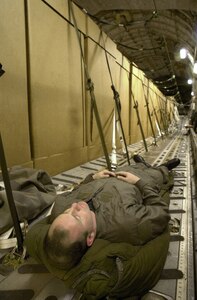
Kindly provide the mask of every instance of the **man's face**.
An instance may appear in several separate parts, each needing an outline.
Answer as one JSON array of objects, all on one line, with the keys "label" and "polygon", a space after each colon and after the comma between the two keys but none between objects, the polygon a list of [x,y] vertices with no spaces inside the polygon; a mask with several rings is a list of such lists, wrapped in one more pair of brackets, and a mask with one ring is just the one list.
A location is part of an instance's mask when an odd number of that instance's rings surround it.
[{"label": "man's face", "polygon": [[88,234],[95,230],[96,230],[96,224],[95,215],[89,208],[89,207],[86,202],[82,201],[75,203],[72,204],[70,208],[66,210],[56,218],[55,222],[54,220],[55,225],[59,225],[63,226],[67,230],[69,230],[70,236],[70,241],[73,242],[79,239],[84,233],[88,233]]}]

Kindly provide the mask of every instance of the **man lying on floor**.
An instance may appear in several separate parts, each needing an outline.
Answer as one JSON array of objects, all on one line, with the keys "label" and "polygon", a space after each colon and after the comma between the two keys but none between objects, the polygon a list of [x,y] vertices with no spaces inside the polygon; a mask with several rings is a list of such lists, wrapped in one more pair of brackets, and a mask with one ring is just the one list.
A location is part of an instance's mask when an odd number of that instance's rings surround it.
[{"label": "man lying on floor", "polygon": [[[135,154],[134,159],[137,165],[124,167],[112,172],[105,170],[89,176],[74,190],[68,194],[57,195],[51,215],[30,229],[25,241],[28,253],[33,256],[40,262],[44,263],[50,271],[65,281],[69,288],[75,288],[85,295],[85,299],[100,299],[104,296],[113,296],[120,297],[141,295],[154,286],[158,280],[164,265],[167,254],[169,239],[168,224],[170,217],[168,212],[169,200],[169,190],[173,187],[172,169],[180,163],[180,159],[173,159],[162,165],[155,168],[146,163],[141,156]],[[120,279],[120,267],[122,271]]]}]

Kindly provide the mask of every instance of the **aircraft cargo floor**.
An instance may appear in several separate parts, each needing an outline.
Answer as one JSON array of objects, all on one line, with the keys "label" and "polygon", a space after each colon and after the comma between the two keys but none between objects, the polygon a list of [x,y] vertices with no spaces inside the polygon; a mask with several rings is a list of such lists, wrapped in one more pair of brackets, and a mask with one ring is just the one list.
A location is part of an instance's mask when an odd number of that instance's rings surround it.
[{"label": "aircraft cargo floor", "polygon": [[[192,211],[193,187],[192,180],[193,176],[192,165],[192,158],[190,146],[190,135],[177,134],[167,137],[158,139],[155,146],[152,139],[147,139],[148,147],[148,152],[144,151],[143,143],[141,142],[128,146],[128,150],[131,157],[135,153],[142,155],[146,161],[156,166],[173,157],[179,157],[182,163],[173,171],[175,176],[175,184],[170,195],[170,209],[171,219],[170,223],[171,229],[171,240],[168,255],[161,278],[153,290],[157,294],[150,294],[143,297],[143,300],[161,299],[182,300],[190,300],[195,299],[195,263],[193,255],[194,251]],[[0,300],[56,300],[54,299],[62,300],[81,299],[73,290],[66,290],[64,283],[49,273],[43,266],[38,264],[31,258],[27,258],[16,270],[12,270],[1,264],[0,269]],[[106,158],[102,157],[57,175],[52,178],[54,184],[61,190],[67,190],[71,189],[73,185],[77,184],[90,173],[98,171],[106,166],[105,159]],[[127,161],[121,154],[117,154],[118,165],[126,165]],[[7,250],[0,250],[1,257],[3,257]],[[135,164],[131,158],[131,164]],[[165,297],[161,298],[163,293]]]}]

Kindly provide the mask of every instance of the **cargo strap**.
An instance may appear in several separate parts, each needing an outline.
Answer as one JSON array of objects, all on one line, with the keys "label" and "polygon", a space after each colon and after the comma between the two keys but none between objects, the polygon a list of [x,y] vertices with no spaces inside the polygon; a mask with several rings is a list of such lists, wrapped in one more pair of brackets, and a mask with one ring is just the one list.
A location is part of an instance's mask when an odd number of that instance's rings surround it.
[{"label": "cargo strap", "polygon": [[22,251],[23,251],[23,236],[19,221],[17,212],[16,207],[15,205],[12,191],[9,177],[7,167],[7,165],[4,152],[3,144],[1,136],[1,132],[0,135],[0,162],[2,173],[2,175],[5,187],[6,194],[10,210],[11,216],[12,216],[13,224],[15,230],[17,242],[17,249],[19,253]]},{"label": "cargo strap", "polygon": [[154,140],[154,144],[156,145],[157,144],[156,139],[155,133],[154,130],[152,121],[150,112],[148,98],[145,92],[144,84],[142,81],[142,84],[144,96],[145,101],[146,105],[145,105],[147,109],[147,113],[151,128]]},{"label": "cargo strap", "polygon": [[[113,92],[115,103],[115,115],[116,123],[119,135],[120,141],[123,146],[122,149],[123,149],[123,153],[125,152],[127,159],[128,165],[130,165],[129,155],[126,142],[124,131],[122,123],[121,114],[121,104],[119,94],[115,88],[113,81],[112,75],[109,62],[107,51],[105,46],[104,37],[103,39],[103,34],[101,31],[101,34],[103,42],[103,47],[105,52],[105,56],[109,73],[111,81],[111,88]],[[116,116],[117,113],[117,118]]]},{"label": "cargo strap", "polygon": [[91,104],[94,111],[95,117],[96,120],[99,133],[101,142],[102,144],[103,150],[105,157],[108,169],[111,170],[111,165],[110,160],[108,154],[106,145],[103,132],[99,115],[96,102],[94,91],[94,86],[89,74],[83,51],[80,36],[79,31],[75,17],[73,8],[71,0],[68,0],[69,6],[70,11],[72,16],[74,28],[75,28],[76,33],[80,49],[81,55],[82,60],[84,65],[85,76],[87,81],[87,88],[89,91],[90,92]]},{"label": "cargo strap", "polygon": [[159,110],[160,114],[160,118],[162,122],[164,131],[166,135],[168,134],[165,121],[164,122],[165,116],[164,114],[163,116],[163,107],[162,109],[160,102],[160,98],[163,102],[163,98],[162,100],[160,96],[158,96],[159,100],[160,107]]},{"label": "cargo strap", "polygon": [[148,152],[148,149],[144,133],[141,121],[139,112],[138,107],[138,102],[139,101],[135,100],[132,90],[131,92],[131,95],[133,99],[134,104],[133,108],[136,110],[137,119],[138,121],[137,125],[139,125],[141,134],[142,136],[143,141],[146,152]]},{"label": "cargo strap", "polygon": [[156,114],[156,110],[153,104],[153,102],[151,94],[150,95],[150,99],[152,104],[153,110],[153,111],[155,118],[156,126],[158,129],[159,134],[162,138],[163,140],[163,135],[160,124],[157,113]]}]

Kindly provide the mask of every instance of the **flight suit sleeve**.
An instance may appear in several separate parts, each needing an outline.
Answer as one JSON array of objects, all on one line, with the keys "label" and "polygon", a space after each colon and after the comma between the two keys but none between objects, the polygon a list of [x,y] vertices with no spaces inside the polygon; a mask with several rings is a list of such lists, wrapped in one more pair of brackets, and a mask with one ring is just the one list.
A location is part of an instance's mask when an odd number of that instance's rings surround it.
[{"label": "flight suit sleeve", "polygon": [[160,195],[160,190],[157,185],[153,186],[149,184],[144,180],[140,179],[136,184],[141,193],[143,203],[140,207],[136,207],[135,216],[138,223],[138,232],[142,239],[149,240],[156,237],[163,232],[166,228],[170,219],[168,204],[164,201]]}]

